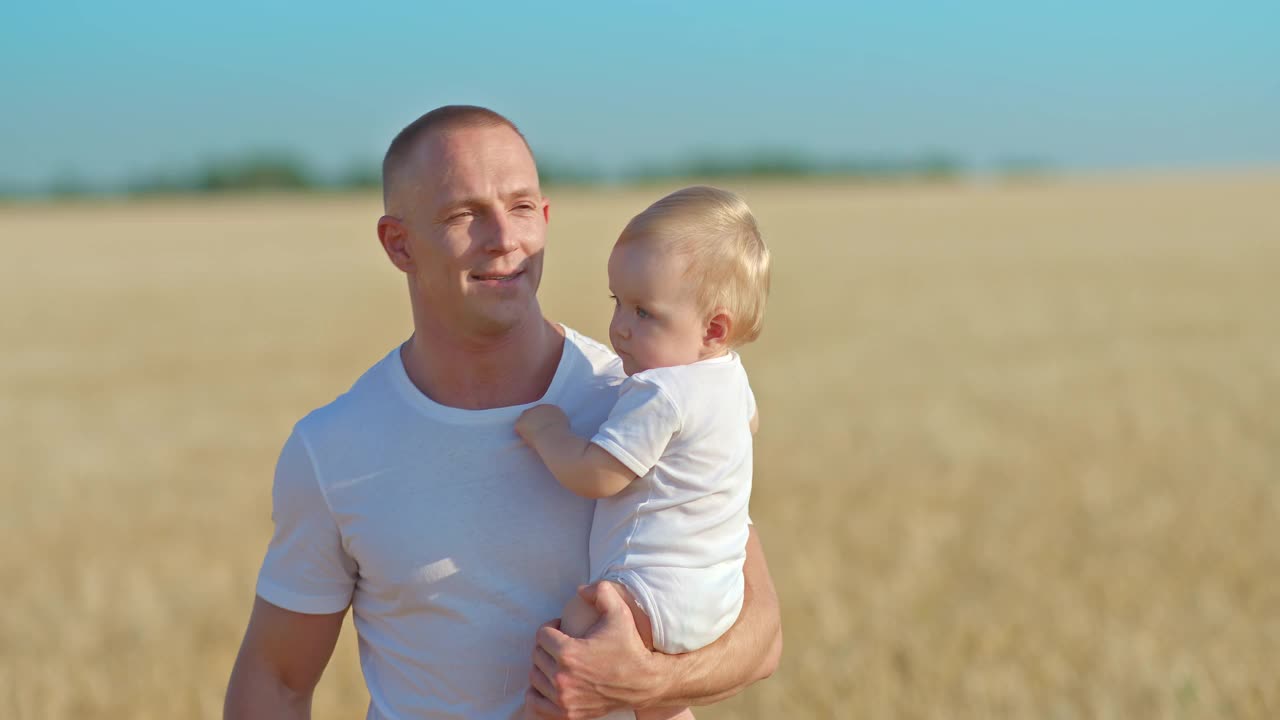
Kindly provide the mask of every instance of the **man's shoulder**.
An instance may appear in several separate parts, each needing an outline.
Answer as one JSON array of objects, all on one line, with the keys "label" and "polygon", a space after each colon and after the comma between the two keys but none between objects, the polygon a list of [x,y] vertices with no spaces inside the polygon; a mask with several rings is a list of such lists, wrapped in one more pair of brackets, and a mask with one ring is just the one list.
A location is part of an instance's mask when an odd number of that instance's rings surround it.
[{"label": "man's shoulder", "polygon": [[603,344],[564,325],[566,340],[568,344],[566,350],[577,351],[586,362],[581,371],[600,376],[621,379],[625,377],[621,361],[613,351]]},{"label": "man's shoulder", "polygon": [[567,369],[568,375],[567,380],[579,389],[587,389],[595,387],[608,388],[616,394],[616,388],[626,379],[621,360],[605,345],[564,325],[566,341],[564,352],[576,355],[563,364]]},{"label": "man's shoulder", "polygon": [[297,422],[295,431],[313,440],[319,440],[337,433],[346,433],[357,427],[370,427],[393,406],[394,388],[389,380],[388,363],[395,359],[396,348],[383,357],[362,373],[349,389],[326,404],[314,409]]}]

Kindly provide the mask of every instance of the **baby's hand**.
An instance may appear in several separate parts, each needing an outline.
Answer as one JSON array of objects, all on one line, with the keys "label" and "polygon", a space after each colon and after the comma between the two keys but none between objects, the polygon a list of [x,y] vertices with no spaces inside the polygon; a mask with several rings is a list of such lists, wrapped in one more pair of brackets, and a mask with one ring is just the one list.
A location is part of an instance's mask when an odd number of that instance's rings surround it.
[{"label": "baby's hand", "polygon": [[545,404],[533,407],[523,412],[515,424],[515,431],[525,442],[532,445],[533,439],[548,430],[557,428],[568,429],[570,423],[567,416],[558,406]]}]

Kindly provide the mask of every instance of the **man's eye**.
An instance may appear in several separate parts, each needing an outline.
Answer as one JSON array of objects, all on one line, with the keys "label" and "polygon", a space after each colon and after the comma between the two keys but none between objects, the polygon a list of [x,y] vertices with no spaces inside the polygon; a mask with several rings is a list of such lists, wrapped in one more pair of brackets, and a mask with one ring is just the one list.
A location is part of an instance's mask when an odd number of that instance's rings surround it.
[{"label": "man's eye", "polygon": [[471,217],[474,214],[468,210],[463,210],[455,213],[449,216],[448,220],[457,220]]}]

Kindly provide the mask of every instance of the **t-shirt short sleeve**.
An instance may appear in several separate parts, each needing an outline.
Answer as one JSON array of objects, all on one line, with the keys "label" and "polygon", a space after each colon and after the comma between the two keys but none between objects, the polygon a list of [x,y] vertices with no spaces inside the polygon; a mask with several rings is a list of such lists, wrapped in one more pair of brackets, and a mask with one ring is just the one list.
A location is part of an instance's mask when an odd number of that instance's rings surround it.
[{"label": "t-shirt short sleeve", "polygon": [[340,532],[322,492],[310,454],[297,428],[285,444],[278,461],[273,486],[273,534],[257,581],[256,594],[273,605],[292,611],[307,614],[326,614],[344,611],[350,603],[357,574],[356,564],[343,547]]},{"label": "t-shirt short sleeve", "polygon": [[623,383],[618,400],[605,422],[591,441],[611,454],[638,476],[645,476],[657,463],[672,437],[680,429],[680,417],[676,405],[659,386],[647,380],[632,376]]}]

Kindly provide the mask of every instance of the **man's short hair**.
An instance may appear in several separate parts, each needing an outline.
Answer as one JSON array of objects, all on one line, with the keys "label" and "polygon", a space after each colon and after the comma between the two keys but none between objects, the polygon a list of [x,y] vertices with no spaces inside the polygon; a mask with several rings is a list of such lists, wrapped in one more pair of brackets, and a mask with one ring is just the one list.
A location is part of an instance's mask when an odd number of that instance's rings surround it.
[{"label": "man's short hair", "polygon": [[391,142],[382,162],[382,179],[384,202],[388,202],[394,177],[419,141],[434,131],[468,128],[505,126],[515,132],[529,149],[528,141],[516,125],[506,117],[488,108],[469,105],[446,105],[427,112],[402,129]]},{"label": "man's short hair", "polygon": [[731,335],[725,340],[733,348],[756,340],[762,329],[766,301],[769,290],[771,258],[755,219],[745,201],[735,193],[710,186],[691,186],[667,195],[633,218],[620,235],[617,245],[638,242],[658,242],[665,250],[686,254],[690,258],[685,277],[695,285],[700,310],[709,313],[720,307],[726,309],[732,319]]}]

